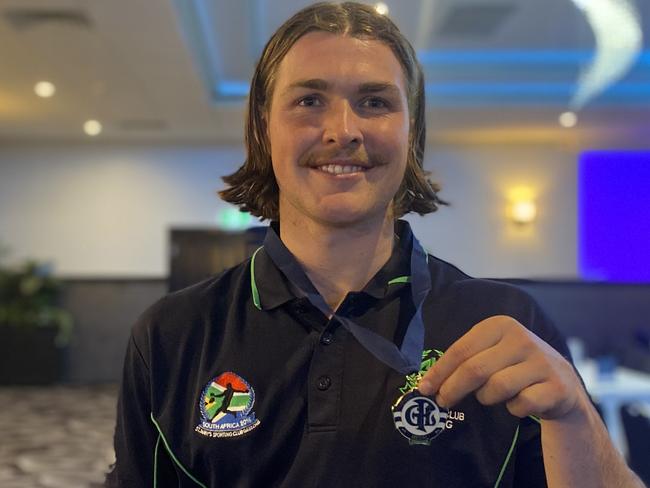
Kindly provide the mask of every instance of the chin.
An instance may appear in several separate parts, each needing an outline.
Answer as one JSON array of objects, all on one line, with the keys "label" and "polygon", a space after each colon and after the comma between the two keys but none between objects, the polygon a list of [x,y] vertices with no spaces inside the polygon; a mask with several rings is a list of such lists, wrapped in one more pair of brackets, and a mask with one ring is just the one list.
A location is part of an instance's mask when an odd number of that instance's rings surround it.
[{"label": "chin", "polygon": [[314,219],[324,225],[335,227],[346,227],[356,225],[363,223],[368,223],[374,220],[378,220],[383,221],[386,215],[386,209],[368,208],[362,208],[339,205],[321,206],[315,214]]}]

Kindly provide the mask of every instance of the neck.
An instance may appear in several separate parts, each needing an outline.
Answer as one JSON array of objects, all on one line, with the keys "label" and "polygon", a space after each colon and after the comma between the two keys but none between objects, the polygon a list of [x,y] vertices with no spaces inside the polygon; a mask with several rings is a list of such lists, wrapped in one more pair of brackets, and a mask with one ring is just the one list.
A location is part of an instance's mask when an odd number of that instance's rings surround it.
[{"label": "neck", "polygon": [[333,227],[312,220],[285,218],[281,220],[280,232],[282,241],[302,266],[309,278],[331,309],[335,312],[349,291],[360,291],[386,262],[391,256],[394,237],[394,222],[392,213],[388,212],[385,216],[375,221],[370,220],[350,226]]}]

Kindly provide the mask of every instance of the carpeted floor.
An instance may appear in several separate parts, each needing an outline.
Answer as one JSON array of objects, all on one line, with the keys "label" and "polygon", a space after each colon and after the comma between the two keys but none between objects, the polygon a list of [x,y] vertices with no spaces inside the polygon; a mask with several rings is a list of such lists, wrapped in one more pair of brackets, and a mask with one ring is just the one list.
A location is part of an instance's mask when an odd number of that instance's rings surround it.
[{"label": "carpeted floor", "polygon": [[0,488],[39,488],[43,487],[92,488],[101,487],[108,467],[114,460],[112,440],[115,423],[115,409],[117,394],[117,386],[94,386],[90,387],[0,387]]}]

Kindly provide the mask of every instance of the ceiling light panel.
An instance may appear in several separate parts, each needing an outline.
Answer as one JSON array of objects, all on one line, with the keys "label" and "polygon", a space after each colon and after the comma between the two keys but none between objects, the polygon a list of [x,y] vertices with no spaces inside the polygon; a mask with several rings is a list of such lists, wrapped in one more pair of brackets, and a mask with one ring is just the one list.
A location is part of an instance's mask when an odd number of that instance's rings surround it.
[{"label": "ceiling light panel", "polygon": [[[424,69],[429,106],[454,106],[549,105],[566,110],[575,94],[585,91],[589,81],[583,73],[598,54],[591,27],[581,11],[565,0],[516,2],[504,0],[423,0],[418,2],[388,3],[389,15],[416,46],[419,58]],[[197,69],[213,102],[218,104],[230,101],[241,103],[248,94],[250,80],[254,67],[269,36],[297,10],[314,2],[306,0],[251,0],[239,2],[224,0],[173,0]],[[611,89],[596,101],[602,105],[650,103],[650,48],[636,53],[635,62],[639,72]],[[423,13],[435,25],[423,26],[421,20]],[[632,1],[628,0],[593,0],[597,2]]]},{"label": "ceiling light panel", "polygon": [[570,103],[571,108],[579,109],[619,80],[628,72],[637,60],[643,48],[643,34],[640,15],[634,0],[573,0],[577,8],[583,12],[589,23],[595,37],[595,54],[592,61],[581,74],[577,90]]}]

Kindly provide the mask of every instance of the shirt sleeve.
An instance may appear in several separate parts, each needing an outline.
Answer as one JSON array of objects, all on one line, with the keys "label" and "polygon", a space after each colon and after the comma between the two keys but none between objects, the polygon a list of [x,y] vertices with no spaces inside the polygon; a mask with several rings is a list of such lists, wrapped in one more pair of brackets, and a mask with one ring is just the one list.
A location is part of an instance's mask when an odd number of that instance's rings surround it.
[{"label": "shirt sleeve", "polygon": [[117,418],[114,442],[116,461],[107,476],[105,484],[106,488],[133,488],[178,486],[178,482],[172,462],[166,452],[164,442],[151,418],[150,370],[132,334],[127,347],[117,408]]}]

